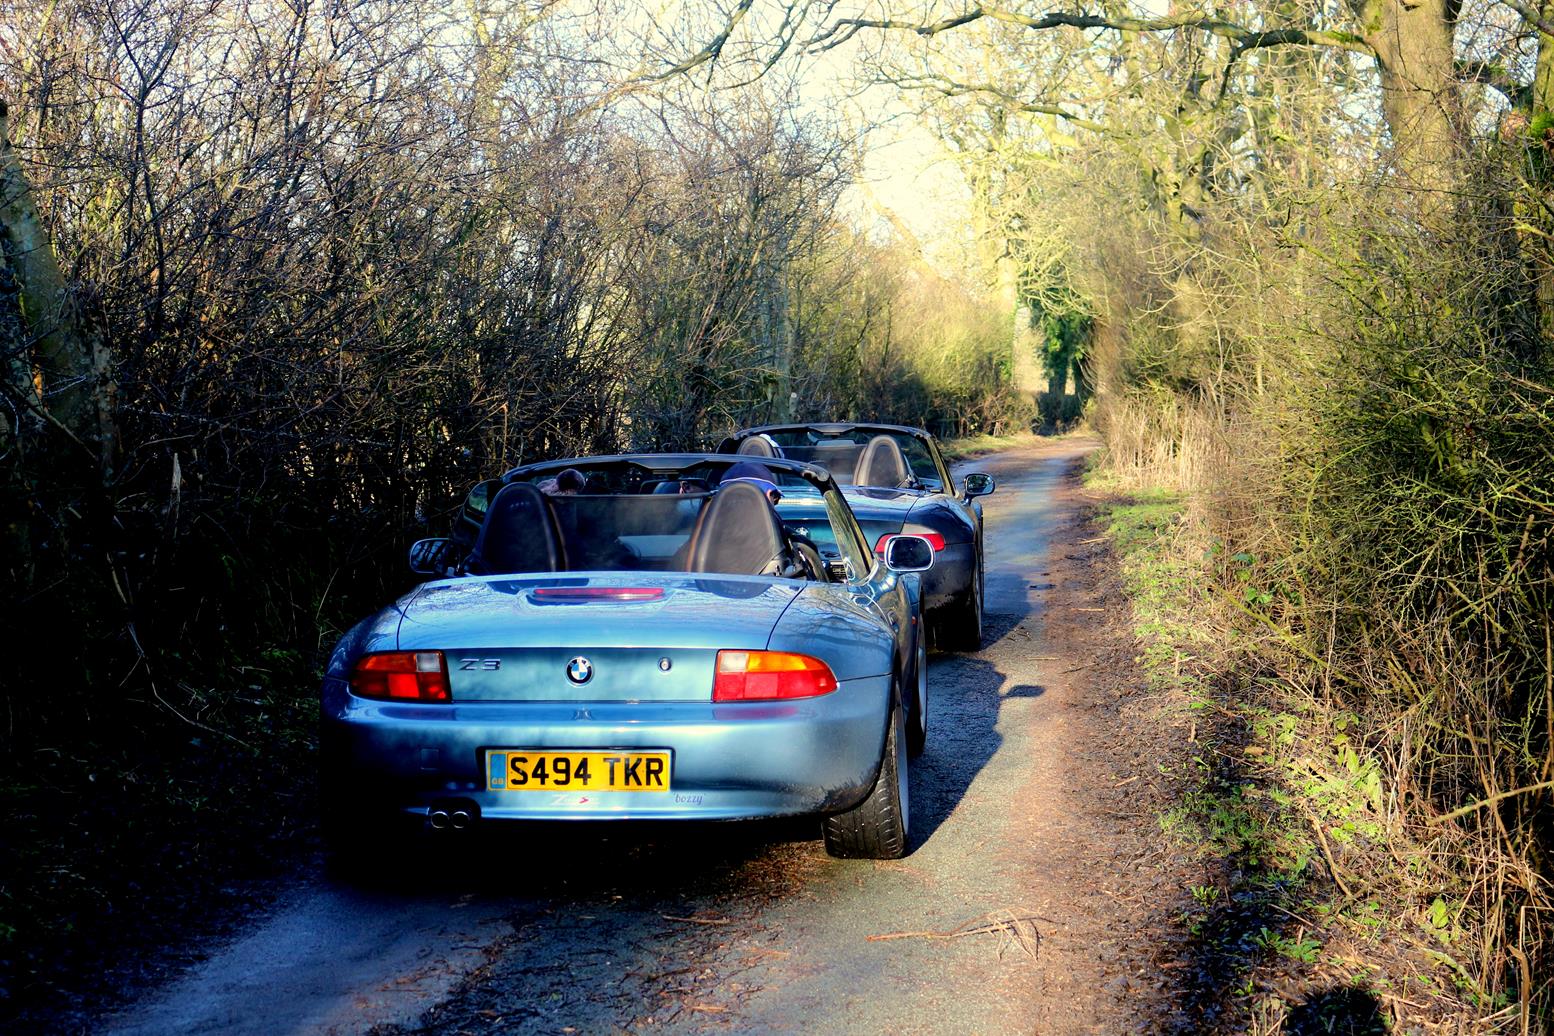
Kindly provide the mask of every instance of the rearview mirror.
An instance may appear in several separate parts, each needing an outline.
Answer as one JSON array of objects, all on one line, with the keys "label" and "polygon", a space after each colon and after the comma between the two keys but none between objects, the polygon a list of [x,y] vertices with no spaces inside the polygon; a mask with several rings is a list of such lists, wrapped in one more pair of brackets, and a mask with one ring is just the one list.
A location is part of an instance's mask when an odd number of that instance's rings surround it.
[{"label": "rearview mirror", "polygon": [[453,540],[446,538],[430,538],[417,541],[410,547],[408,557],[410,570],[415,574],[440,576],[450,574],[452,567],[450,561],[452,554]]},{"label": "rearview mirror", "polygon": [[965,495],[968,499],[988,495],[994,492],[996,484],[992,476],[985,473],[968,473],[964,478]]},{"label": "rearview mirror", "polygon": [[886,545],[885,556],[886,567],[892,572],[919,572],[931,569],[934,559],[934,548],[926,538],[913,535],[897,535],[890,538]]}]

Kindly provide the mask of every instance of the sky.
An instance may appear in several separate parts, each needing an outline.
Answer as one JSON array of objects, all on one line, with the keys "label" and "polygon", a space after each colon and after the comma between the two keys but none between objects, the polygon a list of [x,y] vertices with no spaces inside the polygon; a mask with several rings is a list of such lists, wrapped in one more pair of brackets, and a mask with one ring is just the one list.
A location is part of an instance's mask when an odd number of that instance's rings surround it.
[{"label": "sky", "polygon": [[919,239],[925,259],[949,276],[964,266],[970,219],[968,187],[955,160],[890,87],[873,86],[860,91],[855,84],[858,57],[855,45],[846,45],[805,59],[801,65],[804,102],[834,114],[840,112],[855,126],[866,127],[860,183],[848,193],[849,214],[863,226],[887,225],[879,210],[888,209]]}]

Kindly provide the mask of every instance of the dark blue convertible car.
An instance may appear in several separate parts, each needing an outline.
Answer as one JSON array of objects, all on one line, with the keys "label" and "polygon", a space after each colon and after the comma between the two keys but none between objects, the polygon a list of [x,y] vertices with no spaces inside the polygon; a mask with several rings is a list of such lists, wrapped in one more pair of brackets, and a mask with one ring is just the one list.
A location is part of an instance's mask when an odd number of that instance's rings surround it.
[{"label": "dark blue convertible car", "polygon": [[718,451],[755,457],[799,459],[826,468],[841,487],[872,545],[882,551],[895,535],[914,534],[928,539],[935,550],[935,564],[924,577],[924,606],[935,645],[968,652],[981,647],[984,598],[983,523],[981,505],[974,500],[995,491],[994,479],[985,473],[968,473],[957,487],[934,437],[920,428],[864,423],[822,423],[765,426],[743,429],[724,441]]},{"label": "dark blue convertible car", "polygon": [[922,537],[901,536],[876,553],[828,472],[801,462],[720,455],[633,455],[553,462],[516,469],[472,492],[453,539],[420,541],[411,551],[412,568],[432,578],[348,631],[332,654],[322,691],[324,796],[329,837],[342,849],[400,819],[443,833],[511,820],[727,820],[809,814],[821,817],[826,849],[842,857],[899,857],[907,851],[910,824],[909,761],[925,744],[929,700],[918,572],[932,571],[934,551]]}]

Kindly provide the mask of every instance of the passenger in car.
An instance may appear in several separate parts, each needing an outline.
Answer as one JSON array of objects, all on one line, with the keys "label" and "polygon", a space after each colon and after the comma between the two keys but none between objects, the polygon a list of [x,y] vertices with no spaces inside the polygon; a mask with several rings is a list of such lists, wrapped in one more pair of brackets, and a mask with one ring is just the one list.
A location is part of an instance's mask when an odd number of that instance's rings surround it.
[{"label": "passenger in car", "polygon": [[575,495],[581,492],[585,487],[586,481],[584,475],[575,468],[566,468],[553,478],[543,480],[536,485],[542,492],[550,496],[567,495]]}]

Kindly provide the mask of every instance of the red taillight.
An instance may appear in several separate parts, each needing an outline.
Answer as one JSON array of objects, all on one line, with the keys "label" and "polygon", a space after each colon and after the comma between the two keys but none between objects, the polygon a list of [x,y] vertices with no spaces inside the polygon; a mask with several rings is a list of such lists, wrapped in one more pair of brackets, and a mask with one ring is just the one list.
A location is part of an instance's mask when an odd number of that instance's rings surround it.
[{"label": "red taillight", "polygon": [[663,588],[618,587],[598,586],[581,586],[579,587],[543,587],[532,590],[532,597],[545,601],[581,601],[604,600],[635,601],[656,600],[664,598]]},{"label": "red taillight", "polygon": [[944,537],[940,533],[923,531],[919,532],[882,535],[878,541],[875,548],[876,553],[883,554],[889,541],[897,535],[915,535],[927,540],[936,553],[944,550],[946,545]]},{"label": "red taillight", "polygon": [[451,699],[449,680],[444,654],[438,650],[417,652],[388,652],[364,655],[355,664],[350,677],[350,685],[353,693],[360,697],[400,701],[445,702]]},{"label": "red taillight", "polygon": [[805,655],[782,652],[729,650],[718,651],[713,697],[714,702],[726,702],[806,698],[828,694],[837,689],[837,680],[827,665],[819,660]]}]

